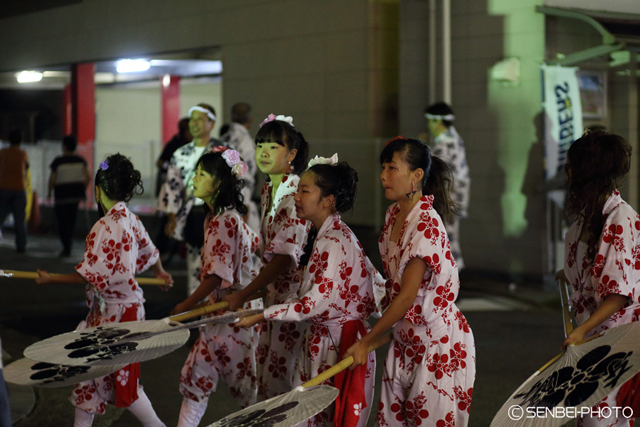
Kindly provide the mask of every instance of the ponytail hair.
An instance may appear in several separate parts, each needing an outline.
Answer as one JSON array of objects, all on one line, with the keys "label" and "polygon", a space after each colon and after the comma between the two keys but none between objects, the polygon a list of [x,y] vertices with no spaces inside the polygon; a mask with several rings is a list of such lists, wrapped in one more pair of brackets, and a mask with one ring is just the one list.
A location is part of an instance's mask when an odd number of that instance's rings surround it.
[{"label": "ponytail hair", "polygon": [[219,214],[226,208],[230,208],[234,209],[241,215],[247,215],[248,209],[244,203],[244,198],[241,192],[244,186],[244,181],[238,178],[232,173],[232,169],[222,156],[223,151],[218,152],[209,152],[202,155],[198,160],[196,164],[196,169],[199,165],[205,171],[214,177],[218,183],[217,193],[212,205],[213,209],[212,212],[214,215]]},{"label": "ponytail hair", "polygon": [[139,195],[143,194],[144,190],[140,172],[134,169],[132,162],[126,157],[118,153],[109,156],[101,163],[96,173],[95,180],[95,185],[99,187],[110,200],[127,202],[133,197],[134,193]]},{"label": "ponytail hair", "polygon": [[301,132],[298,132],[290,123],[280,120],[273,120],[262,125],[255,138],[256,144],[272,142],[284,146],[290,151],[296,149],[296,155],[291,164],[294,173],[299,175],[306,169],[309,149],[308,144]]},{"label": "ponytail hair", "polygon": [[455,204],[451,196],[452,192],[453,175],[448,165],[441,159],[435,156],[432,156],[429,147],[424,143],[416,139],[405,138],[400,135],[387,143],[380,156],[380,163],[382,164],[391,162],[395,153],[398,152],[402,153],[402,158],[408,165],[410,170],[414,171],[419,168],[423,170],[423,175],[421,186],[423,194],[434,195],[434,200],[433,205],[435,209],[445,222],[449,222],[456,213],[456,209]]}]

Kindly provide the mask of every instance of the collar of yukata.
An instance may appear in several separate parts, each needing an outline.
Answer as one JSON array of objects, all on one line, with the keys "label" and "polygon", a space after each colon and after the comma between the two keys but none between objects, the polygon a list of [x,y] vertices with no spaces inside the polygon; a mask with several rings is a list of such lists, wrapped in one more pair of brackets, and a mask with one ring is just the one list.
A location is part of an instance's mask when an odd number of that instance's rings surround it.
[{"label": "collar of yukata", "polygon": [[435,115],[427,113],[426,112],[425,116],[427,119],[442,120],[453,121],[455,120],[455,116],[453,114],[441,115]]}]

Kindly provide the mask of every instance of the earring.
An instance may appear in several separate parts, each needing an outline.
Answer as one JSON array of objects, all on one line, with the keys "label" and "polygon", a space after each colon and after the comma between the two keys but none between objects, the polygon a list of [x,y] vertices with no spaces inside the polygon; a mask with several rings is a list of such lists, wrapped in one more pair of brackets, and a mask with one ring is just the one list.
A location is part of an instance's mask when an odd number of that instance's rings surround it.
[{"label": "earring", "polygon": [[413,198],[417,190],[414,189],[414,184],[415,183],[411,182],[411,191],[408,193],[406,193],[406,196],[408,200],[413,200]]}]

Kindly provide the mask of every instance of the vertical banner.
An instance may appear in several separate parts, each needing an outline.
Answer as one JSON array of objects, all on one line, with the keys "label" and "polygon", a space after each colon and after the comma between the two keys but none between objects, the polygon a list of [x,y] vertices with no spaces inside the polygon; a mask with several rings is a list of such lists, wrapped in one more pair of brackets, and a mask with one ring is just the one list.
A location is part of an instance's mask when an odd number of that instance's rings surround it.
[{"label": "vertical banner", "polygon": [[564,167],[567,152],[573,141],[581,136],[583,131],[581,102],[578,78],[576,73],[579,68],[573,67],[567,67],[542,65],[543,89],[543,105],[545,113],[545,145],[546,167],[545,175],[548,180],[553,179],[559,173],[564,174]]},{"label": "vertical banner", "polygon": [[567,67],[542,65],[542,92],[544,113],[545,175],[547,182],[548,195],[547,208],[547,248],[549,273],[553,274],[564,266],[564,233],[565,227],[560,212],[564,207],[564,193],[562,189],[566,179],[564,168],[569,147],[581,135],[583,130],[580,91],[576,67]]}]

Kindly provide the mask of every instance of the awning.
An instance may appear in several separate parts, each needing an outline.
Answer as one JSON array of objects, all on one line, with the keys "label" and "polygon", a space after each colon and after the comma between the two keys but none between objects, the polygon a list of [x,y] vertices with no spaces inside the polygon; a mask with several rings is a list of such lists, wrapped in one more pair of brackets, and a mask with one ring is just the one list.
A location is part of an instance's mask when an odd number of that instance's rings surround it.
[{"label": "awning", "polygon": [[609,12],[569,8],[560,8],[541,6],[537,6],[536,11],[546,15],[578,20],[582,21],[592,26],[602,37],[602,44],[576,52],[571,53],[562,58],[547,61],[547,63],[567,66],[577,64],[592,59],[621,51],[640,51],[640,15],[634,14]]}]

